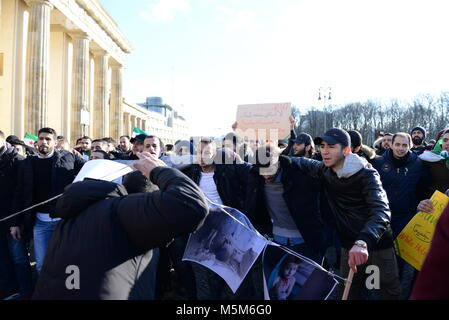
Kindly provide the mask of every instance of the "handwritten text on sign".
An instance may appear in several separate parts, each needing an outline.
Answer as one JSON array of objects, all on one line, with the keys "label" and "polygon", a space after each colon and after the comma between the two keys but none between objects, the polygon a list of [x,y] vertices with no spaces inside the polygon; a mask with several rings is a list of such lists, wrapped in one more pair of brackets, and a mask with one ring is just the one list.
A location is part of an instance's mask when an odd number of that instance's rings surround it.
[{"label": "handwritten text on sign", "polygon": [[434,211],[430,213],[418,212],[415,216],[400,233],[395,241],[395,248],[398,255],[405,260],[416,269],[420,270],[429,250],[434,231],[439,218],[449,201],[448,197],[437,190],[430,200],[434,206]]},{"label": "handwritten text on sign", "polygon": [[290,131],[290,129],[291,103],[278,103],[276,104],[267,104],[245,105],[239,106],[237,111],[238,135],[249,140],[278,140],[288,138]]}]

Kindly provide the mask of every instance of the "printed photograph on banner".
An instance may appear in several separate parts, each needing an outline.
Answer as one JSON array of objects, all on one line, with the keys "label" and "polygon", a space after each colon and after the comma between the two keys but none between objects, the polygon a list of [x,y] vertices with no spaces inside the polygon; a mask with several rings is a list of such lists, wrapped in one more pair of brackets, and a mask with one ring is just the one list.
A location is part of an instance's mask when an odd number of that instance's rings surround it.
[{"label": "printed photograph on banner", "polygon": [[[191,234],[184,253],[183,260],[195,262],[204,266],[211,270],[223,278],[233,292],[235,293],[262,251],[267,244],[267,240],[255,232],[255,229],[250,225],[248,220],[242,213],[235,209],[211,204],[209,213],[202,227],[195,232]],[[237,221],[223,211],[221,208],[225,208],[225,210],[237,219]]]},{"label": "printed photograph on banner", "polygon": [[326,300],[336,287],[339,282],[318,265],[310,262],[288,253],[280,247],[268,245],[265,250],[263,258],[264,275],[266,283],[266,287],[270,300]]}]

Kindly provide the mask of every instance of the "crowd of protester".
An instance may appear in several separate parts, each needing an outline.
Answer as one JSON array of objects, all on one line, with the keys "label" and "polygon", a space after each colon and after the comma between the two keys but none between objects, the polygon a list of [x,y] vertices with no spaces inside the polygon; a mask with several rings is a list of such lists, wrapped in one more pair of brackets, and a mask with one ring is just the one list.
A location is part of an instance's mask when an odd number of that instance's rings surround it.
[{"label": "crowd of protester", "polygon": [[[6,137],[0,130],[0,219],[33,207],[0,223],[0,299],[104,299],[263,300],[262,259],[257,260],[236,293],[232,292],[223,279],[202,265],[182,260],[189,235],[199,227],[207,214],[207,200],[242,211],[262,235],[311,259],[345,279],[350,269],[356,272],[350,292],[350,299],[370,299],[449,298],[448,290],[442,287],[449,277],[445,273],[443,256],[449,256],[448,209],[444,212],[437,228],[436,241],[421,273],[395,254],[393,241],[418,211],[432,212],[433,208],[429,198],[437,190],[446,194],[449,188],[449,130],[442,130],[436,139],[426,143],[426,130],[421,127],[413,128],[410,132],[386,133],[370,146],[365,145],[359,131],[333,128],[315,139],[306,133],[296,134],[292,120],[290,138],[269,144],[259,141],[243,141],[234,131],[218,139],[211,137],[179,141],[166,145],[156,135],[121,136],[118,141],[110,137],[95,139],[85,136],[79,138],[74,145],[50,128],[41,128],[34,147],[27,145],[16,136]],[[86,161],[99,160],[135,160],[137,170],[123,177],[120,184],[96,180],[71,184]],[[66,290],[67,265],[76,265],[82,268],[84,279],[80,290]],[[368,265],[377,265],[380,271],[380,289],[368,290],[365,285]],[[435,271],[444,278],[440,284],[435,280]],[[175,166],[173,159],[188,159]]]}]

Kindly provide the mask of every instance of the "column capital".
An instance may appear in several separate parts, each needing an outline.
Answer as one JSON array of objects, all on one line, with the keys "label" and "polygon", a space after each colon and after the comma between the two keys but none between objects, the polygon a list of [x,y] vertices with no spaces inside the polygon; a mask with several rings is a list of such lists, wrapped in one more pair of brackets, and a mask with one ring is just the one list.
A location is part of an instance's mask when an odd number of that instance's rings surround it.
[{"label": "column capital", "polygon": [[90,50],[92,54],[93,54],[95,58],[98,57],[109,57],[110,55],[106,50],[100,49],[92,49]]},{"label": "column capital", "polygon": [[52,5],[48,0],[26,0],[26,2],[30,7],[34,5],[43,5],[47,6],[51,9],[55,8],[54,7],[53,3]]},{"label": "column capital", "polygon": [[123,65],[122,65],[114,62],[110,64],[111,69],[116,70],[118,70],[123,69]]},{"label": "column capital", "polygon": [[73,40],[88,40],[90,41],[91,39],[88,34],[82,31],[76,31],[74,32],[70,32],[69,35]]}]

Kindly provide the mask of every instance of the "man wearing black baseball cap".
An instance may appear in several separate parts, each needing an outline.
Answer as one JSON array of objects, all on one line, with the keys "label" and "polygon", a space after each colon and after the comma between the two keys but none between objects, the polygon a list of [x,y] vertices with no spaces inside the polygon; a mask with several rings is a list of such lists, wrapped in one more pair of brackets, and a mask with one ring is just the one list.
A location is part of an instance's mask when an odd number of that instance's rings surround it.
[{"label": "man wearing black baseball cap", "polygon": [[291,152],[293,157],[305,157],[312,158],[315,149],[315,145],[312,138],[309,134],[305,133],[301,133],[294,139],[292,139],[293,144]]},{"label": "man wearing black baseball cap", "polygon": [[144,142],[147,136],[148,135],[142,134],[140,134],[135,137],[130,139],[130,141],[132,144],[132,153],[129,158],[129,160],[139,160],[137,154],[143,152],[144,148]]},{"label": "man wearing black baseball cap", "polygon": [[366,273],[367,267],[372,265],[377,266],[379,271],[380,287],[378,291],[380,299],[399,299],[400,287],[396,258],[393,246],[393,239],[390,224],[391,215],[387,196],[383,188],[378,172],[370,167],[365,160],[351,152],[351,140],[349,135],[345,130],[334,128],[315,140],[320,146],[323,162],[297,157],[291,159],[300,169],[322,183],[323,189],[331,207],[331,211],[342,246],[340,272],[341,276],[346,277],[350,268],[356,273],[352,283],[349,299],[362,299],[365,287],[366,279],[371,272]]}]

